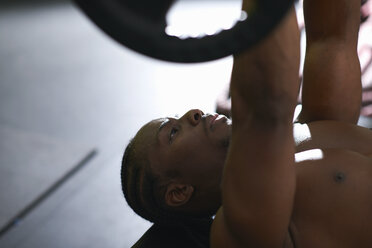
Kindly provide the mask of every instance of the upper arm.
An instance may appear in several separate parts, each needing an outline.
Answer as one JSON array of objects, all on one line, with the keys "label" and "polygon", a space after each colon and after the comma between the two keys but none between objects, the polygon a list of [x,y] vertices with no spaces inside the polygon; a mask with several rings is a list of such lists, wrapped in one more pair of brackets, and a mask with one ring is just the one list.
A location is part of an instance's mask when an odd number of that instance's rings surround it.
[{"label": "upper arm", "polygon": [[223,196],[223,212],[216,217],[222,219],[215,223],[227,238],[233,239],[236,245],[259,247],[282,247],[287,234],[288,227],[292,213],[293,204],[296,184],[294,162],[294,147],[291,124],[263,128],[250,126],[243,132],[238,131],[233,137],[224,173],[222,186]]}]

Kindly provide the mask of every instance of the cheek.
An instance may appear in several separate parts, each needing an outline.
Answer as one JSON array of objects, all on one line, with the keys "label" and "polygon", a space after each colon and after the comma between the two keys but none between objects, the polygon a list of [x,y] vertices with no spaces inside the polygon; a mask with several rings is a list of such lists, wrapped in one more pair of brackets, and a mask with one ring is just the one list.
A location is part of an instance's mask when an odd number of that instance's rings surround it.
[{"label": "cheek", "polygon": [[204,151],[207,148],[211,145],[210,141],[203,135],[191,134],[190,135],[186,135],[180,136],[172,146],[172,150],[177,153],[182,154],[189,155]]},{"label": "cheek", "polygon": [[222,145],[222,138],[218,142],[209,138],[204,135],[190,135],[181,137],[172,144],[171,149],[170,156],[173,161],[182,166],[190,167],[191,170],[202,170],[199,168],[206,168],[204,169],[213,168],[217,164],[219,165],[224,162],[225,157],[227,152],[227,148]]},{"label": "cheek", "polygon": [[180,138],[180,142],[173,153],[182,156],[182,155],[189,160],[193,160],[197,164],[210,163],[214,163],[214,162],[224,158],[226,154],[227,150],[225,143],[226,139],[221,137],[218,139],[211,139],[205,136],[201,137],[192,137],[190,136],[182,140]]},{"label": "cheek", "polygon": [[190,160],[193,161],[193,165],[198,167],[197,168],[201,171],[199,172],[205,171],[203,172],[213,171],[217,168],[222,166],[224,162],[223,150],[222,152],[222,150],[212,146],[207,146],[209,147],[205,147],[202,149],[198,149],[193,152],[195,153],[190,156]]}]

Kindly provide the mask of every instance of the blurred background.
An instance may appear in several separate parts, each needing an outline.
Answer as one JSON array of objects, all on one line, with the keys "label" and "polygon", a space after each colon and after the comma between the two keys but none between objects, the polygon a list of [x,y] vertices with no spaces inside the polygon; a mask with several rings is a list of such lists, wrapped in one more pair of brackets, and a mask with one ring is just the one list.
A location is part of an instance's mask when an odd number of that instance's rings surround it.
[{"label": "blurred background", "polygon": [[[120,248],[131,247],[151,225],[134,214],[127,205],[122,195],[120,177],[121,158],[125,147],[140,127],[152,119],[160,117],[182,115],[191,108],[199,108],[206,112],[214,112],[217,99],[228,83],[232,65],[231,57],[208,63],[185,65],[157,61],[135,53],[120,45],[100,31],[70,0],[0,0],[0,248],[27,247],[88,247],[92,248],[105,247]],[[180,35],[198,36],[202,33],[212,33],[219,29],[230,27],[241,16],[240,8],[241,0],[183,0],[177,2],[168,14],[168,33]],[[372,117],[372,23],[371,18],[361,27],[360,44],[364,91],[363,96],[364,102],[363,115]],[[361,118],[359,123],[372,127],[371,118]]]},{"label": "blurred background", "polygon": [[[135,215],[127,205],[122,195],[119,175],[122,155],[124,148],[140,127],[151,119],[163,116],[181,115],[191,108],[199,108],[207,112],[214,112],[216,99],[229,80],[232,63],[232,57],[208,63],[188,65],[175,64],[157,61],[135,53],[119,45],[97,29],[70,0],[31,1],[1,0],[0,6],[0,247],[117,247],[123,248],[132,246],[151,225]],[[185,1],[176,4],[167,17],[172,32],[197,35],[200,30],[208,31],[231,25],[240,14],[240,0],[198,1]]]}]

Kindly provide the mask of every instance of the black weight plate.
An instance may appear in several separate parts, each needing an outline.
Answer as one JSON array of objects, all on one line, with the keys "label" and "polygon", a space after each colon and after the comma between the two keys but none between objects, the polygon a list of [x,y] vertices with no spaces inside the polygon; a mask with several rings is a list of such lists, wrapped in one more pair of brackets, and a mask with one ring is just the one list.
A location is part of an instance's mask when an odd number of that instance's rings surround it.
[{"label": "black weight plate", "polygon": [[198,38],[193,38],[181,39],[174,36],[170,36],[165,33],[165,27],[159,23],[151,21],[138,15],[131,11],[119,0],[74,0],[77,4],[95,24],[111,37],[123,45],[140,53],[158,59],[173,62],[189,63],[210,61],[238,53],[253,46],[262,40],[280,22],[294,2],[293,0],[257,0],[255,10],[246,20],[238,22],[234,27],[229,30],[224,30],[217,34]]}]

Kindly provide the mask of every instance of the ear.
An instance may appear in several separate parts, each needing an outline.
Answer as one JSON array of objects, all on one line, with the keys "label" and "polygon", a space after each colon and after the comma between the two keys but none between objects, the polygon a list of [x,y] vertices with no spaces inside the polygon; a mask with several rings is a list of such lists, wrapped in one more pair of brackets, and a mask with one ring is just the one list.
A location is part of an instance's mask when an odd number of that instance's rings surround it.
[{"label": "ear", "polygon": [[175,207],[181,206],[188,202],[192,195],[194,191],[194,187],[190,185],[177,183],[170,183],[167,188],[165,195],[165,202],[168,206]]}]

